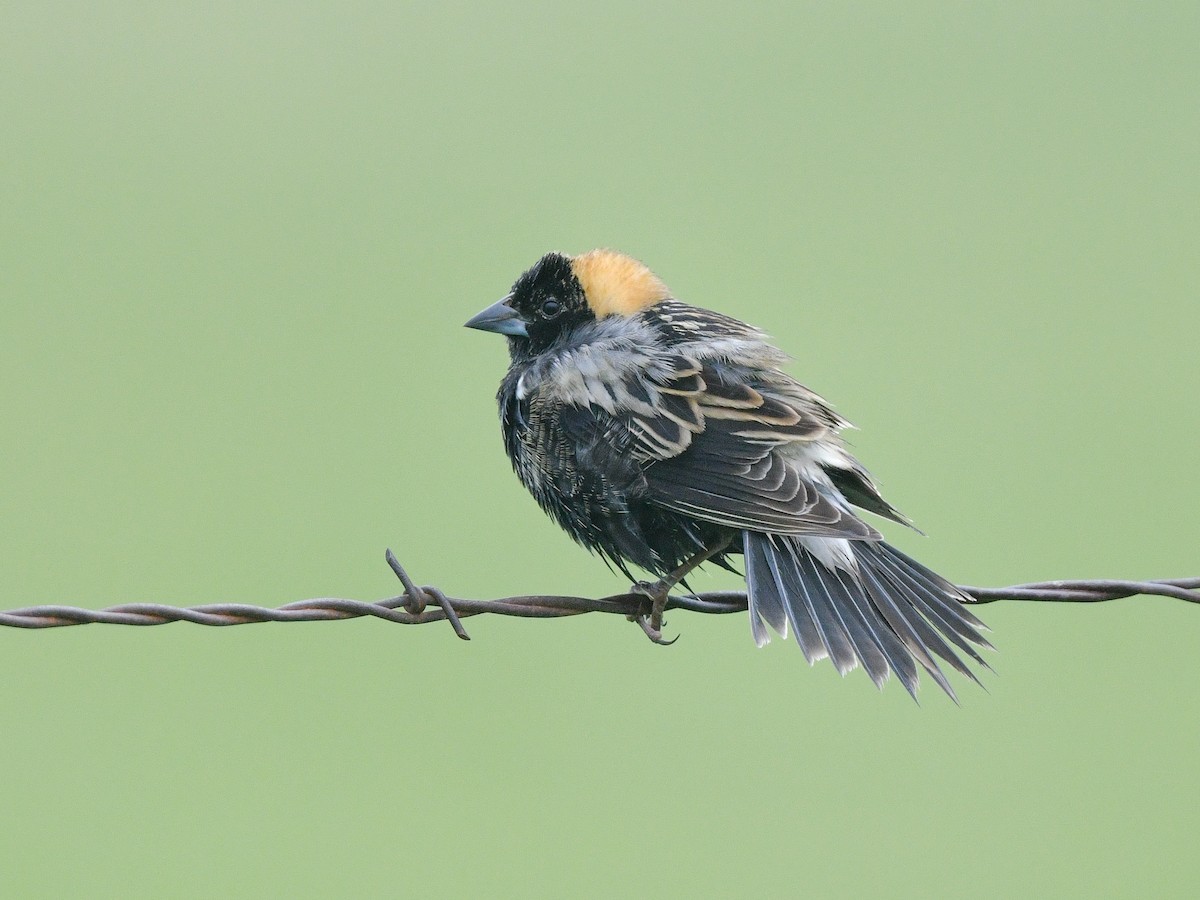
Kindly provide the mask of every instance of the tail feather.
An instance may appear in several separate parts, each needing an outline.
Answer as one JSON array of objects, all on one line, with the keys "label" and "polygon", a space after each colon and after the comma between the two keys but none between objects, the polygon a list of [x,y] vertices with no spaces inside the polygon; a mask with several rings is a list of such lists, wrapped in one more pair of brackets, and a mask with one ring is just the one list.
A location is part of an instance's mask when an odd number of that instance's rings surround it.
[{"label": "tail feather", "polygon": [[[912,656],[930,675],[939,686],[957,703],[957,695],[931,654],[927,634],[922,634],[920,626],[926,623],[907,604],[901,605],[894,596],[896,589],[882,583],[877,573],[869,566],[860,566],[860,577],[873,603],[887,623],[900,638]],[[917,684],[914,678],[914,684],[906,685],[915,700]]]},{"label": "tail feather", "polygon": [[[995,649],[976,629],[987,630],[987,626],[963,604],[970,602],[969,597],[945,579],[925,567],[891,545],[880,544],[884,556],[896,566],[910,573],[914,579],[931,591],[939,608],[971,633],[971,640],[989,649]],[[946,600],[946,595],[953,599],[951,603]]]},{"label": "tail feather", "polygon": [[889,665],[883,651],[877,646],[868,626],[852,603],[846,604],[833,584],[832,571],[823,572],[817,570],[815,579],[806,587],[810,604],[817,608],[830,624],[830,629],[844,633],[849,646],[845,650],[847,659],[837,668],[844,675],[860,663],[876,685],[881,687],[889,674]]},{"label": "tail feather", "polygon": [[785,554],[780,552],[774,545],[766,556],[778,596],[780,597],[797,642],[810,665],[831,655],[829,642],[821,630],[816,619],[801,599],[803,592],[797,571]]},{"label": "tail feather", "polygon": [[890,629],[880,626],[867,598],[854,590],[846,583],[846,573],[816,565],[813,572],[830,594],[832,602],[849,613],[850,617],[862,625],[869,640],[867,646],[874,651],[860,654],[864,667],[878,688],[882,688],[890,673],[894,671],[903,684],[915,684],[917,677],[916,666],[903,644]]},{"label": "tail feather", "polygon": [[787,568],[792,583],[798,588],[810,615],[816,624],[821,637],[839,674],[845,675],[859,664],[861,658],[864,662],[864,668],[868,668],[856,637],[857,623],[845,616],[826,589],[824,583],[817,579],[806,581],[796,575],[801,570],[796,545],[789,542],[784,544],[783,551],[790,556],[792,565]]},{"label": "tail feather", "polygon": [[744,545],[745,572],[748,595],[751,599],[751,619],[752,633],[757,645],[761,648],[771,640],[767,625],[783,637],[787,636],[787,614],[781,594],[777,590],[766,552],[767,540],[747,540]]},{"label": "tail feather", "polygon": [[987,627],[961,605],[968,598],[951,584],[882,541],[839,541],[839,553],[827,552],[829,539],[745,532],[744,545],[752,630],[760,647],[769,640],[768,626],[786,637],[789,623],[803,652],[810,663],[828,656],[842,675],[860,664],[880,688],[892,671],[915,699],[921,668],[957,703],[955,691],[938,664],[938,658],[978,684],[977,676],[959,657],[954,648],[985,668],[990,668],[974,647],[992,647],[979,631]]},{"label": "tail feather", "polygon": [[[916,584],[903,582],[907,571],[917,576],[921,573],[905,569],[885,551],[882,564],[891,572],[896,583],[903,585],[911,601],[932,624],[950,641],[979,665],[990,670],[991,666],[976,650],[971,641],[988,649],[994,649],[990,642],[976,630],[976,626],[985,627],[974,615],[967,614],[975,625],[959,617],[955,608],[962,600],[947,600],[947,588],[915,578]],[[961,594],[951,585],[955,598]],[[969,673],[973,680],[975,674]]]}]

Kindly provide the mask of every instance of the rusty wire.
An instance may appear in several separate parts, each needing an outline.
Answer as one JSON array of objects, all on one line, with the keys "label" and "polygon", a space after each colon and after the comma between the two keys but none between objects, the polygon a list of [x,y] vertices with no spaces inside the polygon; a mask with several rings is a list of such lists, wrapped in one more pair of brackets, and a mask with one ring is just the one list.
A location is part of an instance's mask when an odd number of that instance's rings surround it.
[{"label": "rusty wire", "polygon": [[[187,607],[147,603],[124,604],[97,610],[57,605],[36,606],[0,612],[0,626],[35,629],[99,623],[141,626],[159,625],[180,621],[209,626],[224,626],[268,622],[324,621],[371,616],[398,624],[415,625],[447,620],[459,638],[470,640],[460,620],[471,616],[487,614],[533,618],[552,618],[597,612],[621,615],[631,619],[645,616],[650,606],[647,597],[637,592],[598,598],[551,595],[516,596],[495,600],[452,598],[434,586],[417,586],[389,549],[385,558],[405,588],[404,594],[373,602],[336,598],[307,599],[272,608],[241,604],[215,604]],[[1200,604],[1200,577],[1146,581],[1104,580],[1047,581],[992,589],[960,585],[960,589],[980,604],[999,601],[1100,602],[1142,595],[1158,595]],[[748,609],[745,592],[721,591],[671,596],[665,608],[712,614],[737,613]]]}]

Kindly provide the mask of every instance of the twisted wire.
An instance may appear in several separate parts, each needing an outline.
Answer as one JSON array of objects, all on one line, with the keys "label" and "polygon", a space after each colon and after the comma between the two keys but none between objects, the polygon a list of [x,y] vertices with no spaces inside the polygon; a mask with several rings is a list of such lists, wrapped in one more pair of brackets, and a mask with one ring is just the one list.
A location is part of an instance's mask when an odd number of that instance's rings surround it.
[{"label": "twisted wire", "polygon": [[[405,588],[404,594],[372,602],[338,598],[306,599],[274,608],[232,603],[181,607],[150,603],[128,603],[97,610],[61,605],[42,605],[0,612],[0,626],[30,629],[52,628],[88,624],[149,626],[181,621],[208,626],[225,626],[269,622],[325,621],[373,617],[398,624],[417,625],[446,620],[460,639],[470,640],[460,620],[482,614],[535,618],[552,618],[598,612],[635,618],[647,615],[648,598],[640,593],[619,594],[597,599],[562,595],[527,595],[488,600],[449,597],[437,587],[416,585],[389,549],[385,559]],[[1037,582],[998,588],[959,587],[978,604],[1002,601],[1027,601],[1095,603],[1142,595],[1158,595],[1200,604],[1200,577],[1143,581],[1113,580],[1078,580]],[[735,613],[747,610],[747,594],[735,590],[671,596],[665,607],[709,614]]]}]

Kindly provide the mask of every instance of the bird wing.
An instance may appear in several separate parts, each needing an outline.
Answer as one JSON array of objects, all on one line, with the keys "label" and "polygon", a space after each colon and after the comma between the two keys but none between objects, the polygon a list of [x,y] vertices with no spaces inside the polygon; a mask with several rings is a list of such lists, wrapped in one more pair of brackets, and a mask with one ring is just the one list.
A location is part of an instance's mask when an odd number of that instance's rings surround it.
[{"label": "bird wing", "polygon": [[747,368],[716,361],[703,361],[683,352],[657,355],[651,365],[599,365],[587,354],[576,354],[570,367],[560,366],[554,374],[566,404],[560,422],[574,438],[581,456],[608,472],[636,472],[640,494],[655,505],[695,518],[734,528],[771,533],[877,540],[879,534],[844,506],[833,502],[804,471],[802,446],[821,440],[843,424],[817,397],[779,371],[753,381]]},{"label": "bird wing", "polygon": [[632,452],[643,460],[648,499],[664,508],[729,527],[769,533],[818,535],[863,539],[878,539],[878,533],[843,506],[833,503],[804,472],[796,448],[827,436],[839,421],[797,384],[785,380],[776,386],[735,381],[717,365],[693,363],[650,390],[657,395],[649,413],[630,413],[626,424],[634,438]]}]

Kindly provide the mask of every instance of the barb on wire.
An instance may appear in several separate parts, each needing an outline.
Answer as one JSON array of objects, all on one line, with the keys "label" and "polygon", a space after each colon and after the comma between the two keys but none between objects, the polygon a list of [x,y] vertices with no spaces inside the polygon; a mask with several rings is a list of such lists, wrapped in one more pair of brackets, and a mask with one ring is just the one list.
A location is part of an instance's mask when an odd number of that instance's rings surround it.
[{"label": "barb on wire", "polygon": [[[638,619],[649,615],[650,603],[643,593],[627,593],[598,598],[551,595],[516,596],[495,600],[452,598],[434,586],[417,586],[389,549],[385,559],[404,586],[404,594],[373,602],[336,598],[321,598],[298,601],[274,608],[240,604],[215,604],[187,607],[135,602],[97,610],[57,605],[36,606],[0,612],[0,626],[35,629],[99,623],[140,626],[162,625],[179,620],[212,627],[267,622],[326,621],[370,616],[399,624],[414,625],[447,620],[459,639],[470,640],[461,620],[471,616],[486,614],[532,618],[552,618],[598,612]],[[977,603],[990,603],[1002,600],[1093,603],[1143,595],[1158,595],[1200,604],[1200,577],[1146,581],[1090,580],[1038,582],[999,588],[959,587]],[[664,607],[710,614],[737,613],[748,609],[745,592],[719,591],[671,596]]]}]

